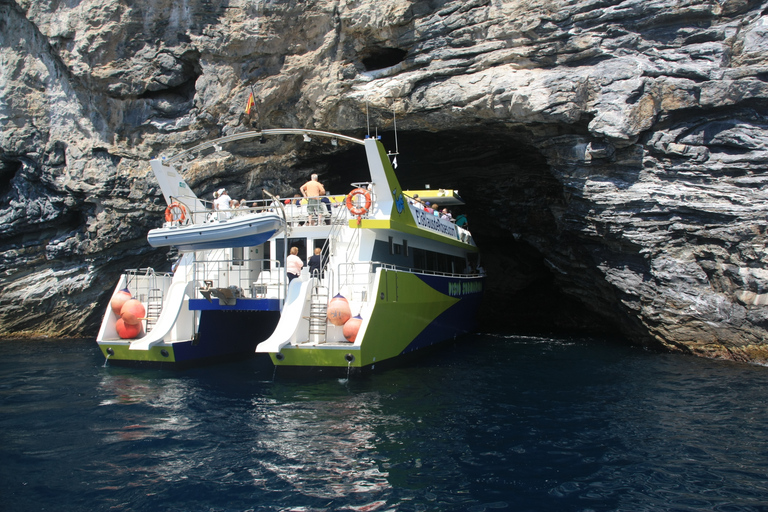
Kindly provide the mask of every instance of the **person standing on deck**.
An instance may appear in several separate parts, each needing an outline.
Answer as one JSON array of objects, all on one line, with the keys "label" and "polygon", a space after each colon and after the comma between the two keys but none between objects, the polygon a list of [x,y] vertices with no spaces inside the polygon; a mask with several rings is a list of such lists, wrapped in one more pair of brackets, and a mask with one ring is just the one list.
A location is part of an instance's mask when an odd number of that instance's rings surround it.
[{"label": "person standing on deck", "polygon": [[214,201],[214,210],[219,211],[219,220],[228,219],[230,216],[230,207],[231,199],[226,190],[223,188],[218,190],[218,196]]},{"label": "person standing on deck", "polygon": [[321,254],[322,251],[320,247],[316,247],[314,250],[314,255],[309,258],[308,263],[311,278],[312,277],[321,277],[321,269],[322,265]]},{"label": "person standing on deck", "polygon": [[332,211],[332,207],[327,189],[324,194],[321,198],[321,211],[323,219],[322,224],[330,224],[331,222]]},{"label": "person standing on deck", "polygon": [[320,197],[325,194],[325,190],[322,184],[318,182],[318,174],[312,174],[310,180],[300,187],[300,191],[308,200],[307,212],[309,220],[309,226],[314,225],[313,216],[314,215],[318,226],[322,221],[322,208],[320,200]]},{"label": "person standing on deck", "polygon": [[287,258],[286,265],[286,270],[289,281],[289,283],[294,279],[299,277],[302,269],[304,265],[302,260],[298,255],[298,247],[294,246],[290,248],[290,253]]}]

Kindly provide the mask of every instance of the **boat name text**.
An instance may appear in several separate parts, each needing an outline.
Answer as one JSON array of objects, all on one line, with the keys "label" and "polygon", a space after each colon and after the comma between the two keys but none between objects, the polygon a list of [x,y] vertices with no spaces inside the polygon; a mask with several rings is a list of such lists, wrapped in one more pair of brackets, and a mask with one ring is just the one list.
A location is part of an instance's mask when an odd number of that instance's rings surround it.
[{"label": "boat name text", "polygon": [[418,226],[426,228],[450,236],[456,236],[455,226],[448,222],[442,223],[440,218],[431,213],[426,212],[420,209],[414,209],[416,222]]},{"label": "boat name text", "polygon": [[448,285],[448,294],[451,296],[458,296],[465,295],[482,292],[482,281],[463,281],[461,282],[450,282]]}]

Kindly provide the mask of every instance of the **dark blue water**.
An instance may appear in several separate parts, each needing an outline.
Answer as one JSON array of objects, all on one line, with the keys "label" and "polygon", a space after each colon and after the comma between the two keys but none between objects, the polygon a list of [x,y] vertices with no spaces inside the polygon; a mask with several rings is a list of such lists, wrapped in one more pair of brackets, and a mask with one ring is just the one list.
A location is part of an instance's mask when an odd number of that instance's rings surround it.
[{"label": "dark blue water", "polygon": [[218,511],[431,510],[516,511],[768,510],[768,368],[647,352],[601,341],[472,335],[430,359],[370,376],[305,380],[282,378],[252,361],[177,372],[106,367],[93,341],[0,341],[0,510]]}]

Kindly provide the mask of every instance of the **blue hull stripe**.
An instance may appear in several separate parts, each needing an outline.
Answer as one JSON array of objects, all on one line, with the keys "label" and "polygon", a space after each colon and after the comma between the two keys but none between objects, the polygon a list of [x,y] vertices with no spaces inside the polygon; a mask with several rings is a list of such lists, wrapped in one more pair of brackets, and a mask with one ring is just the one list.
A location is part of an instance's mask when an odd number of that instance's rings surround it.
[{"label": "blue hull stripe", "polygon": [[198,337],[196,341],[192,341],[174,344],[174,353],[177,364],[211,358],[240,355],[244,357],[254,357],[256,345],[268,337],[276,326],[279,319],[279,312],[258,312],[248,311],[235,313],[226,311],[202,311],[200,321]]},{"label": "blue hull stripe", "polygon": [[210,302],[205,299],[189,299],[189,310],[195,310],[208,311],[212,310],[233,311],[279,311],[280,308],[278,299],[256,299],[238,298],[234,305],[224,305],[220,304],[218,299],[214,299]]},{"label": "blue hull stripe", "polygon": [[[460,300],[434,319],[401,353],[404,354],[436,344],[453,338],[458,335],[473,331],[476,327],[476,314],[480,306],[483,294],[484,279],[451,278],[444,276],[420,275],[419,278],[436,290],[448,295],[455,295],[456,283],[459,283],[459,290],[468,291],[460,295]],[[451,293],[453,287],[454,293]]]}]

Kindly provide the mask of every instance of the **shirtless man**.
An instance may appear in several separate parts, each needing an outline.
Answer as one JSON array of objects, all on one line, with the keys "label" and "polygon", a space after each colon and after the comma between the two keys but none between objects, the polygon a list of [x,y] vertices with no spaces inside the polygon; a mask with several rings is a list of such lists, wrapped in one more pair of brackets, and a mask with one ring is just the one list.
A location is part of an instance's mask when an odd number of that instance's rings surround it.
[{"label": "shirtless man", "polygon": [[307,212],[309,220],[309,225],[315,225],[313,218],[314,213],[318,225],[321,223],[322,209],[320,197],[325,194],[325,190],[322,184],[318,182],[318,174],[311,174],[311,180],[300,187],[300,191],[308,200]]}]

